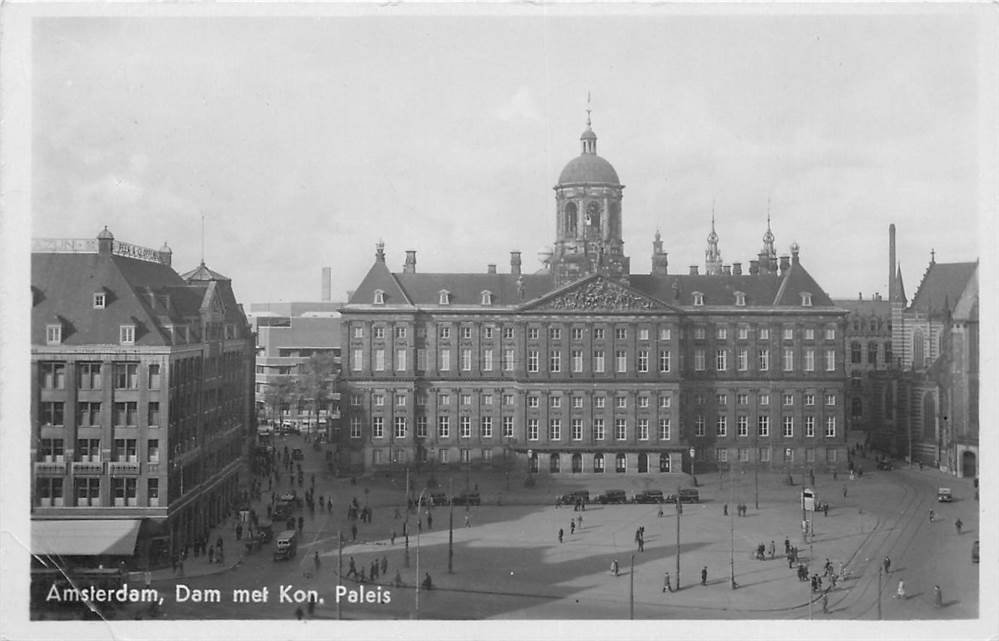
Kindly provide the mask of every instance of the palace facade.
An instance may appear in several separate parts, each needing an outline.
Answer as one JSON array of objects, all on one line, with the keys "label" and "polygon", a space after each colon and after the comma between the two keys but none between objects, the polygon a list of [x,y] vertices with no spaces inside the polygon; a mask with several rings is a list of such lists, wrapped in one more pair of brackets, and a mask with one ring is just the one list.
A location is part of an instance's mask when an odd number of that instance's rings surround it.
[{"label": "palace facade", "polygon": [[509,272],[500,274],[492,264],[482,273],[419,273],[414,250],[407,251],[401,273],[389,270],[383,244],[377,244],[374,264],[342,309],[345,430],[339,462],[369,469],[429,463],[479,466],[525,459],[529,470],[554,473],[651,474],[689,470],[692,453],[695,473],[739,464],[784,470],[846,466],[846,309],[835,305],[805,269],[797,244],[778,257],[769,218],[759,255],[746,263],[723,263],[713,222],[708,236],[703,274],[695,265],[685,274],[671,273],[660,233],[654,234],[651,274],[632,274],[622,241],[622,185],[612,165],[596,153],[597,139],[587,119],[580,155],[568,162],[555,187],[555,240],[540,273],[524,273],[520,251],[511,252]]}]

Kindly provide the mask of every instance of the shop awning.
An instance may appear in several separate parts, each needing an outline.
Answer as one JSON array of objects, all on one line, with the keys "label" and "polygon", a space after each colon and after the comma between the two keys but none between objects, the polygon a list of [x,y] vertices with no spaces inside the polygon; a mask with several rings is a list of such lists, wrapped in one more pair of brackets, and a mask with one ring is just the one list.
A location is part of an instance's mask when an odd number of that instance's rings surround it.
[{"label": "shop awning", "polygon": [[33,554],[75,555],[80,556],[103,555],[119,555],[130,556],[134,554],[136,542],[141,524],[140,519],[103,519],[99,520],[32,520],[32,550]]}]

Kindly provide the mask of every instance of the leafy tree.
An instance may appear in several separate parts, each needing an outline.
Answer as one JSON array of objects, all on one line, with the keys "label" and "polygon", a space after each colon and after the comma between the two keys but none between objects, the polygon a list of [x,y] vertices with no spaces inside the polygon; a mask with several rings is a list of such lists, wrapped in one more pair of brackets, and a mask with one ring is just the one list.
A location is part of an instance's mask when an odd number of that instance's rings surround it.
[{"label": "leafy tree", "polygon": [[320,352],[312,355],[309,359],[299,365],[298,370],[298,375],[295,382],[300,401],[306,404],[310,413],[310,418],[318,419],[318,414],[320,409],[329,407],[338,379],[338,371],[332,354]]},{"label": "leafy tree", "polygon": [[282,407],[290,403],[296,396],[296,381],[290,376],[285,375],[275,379],[266,386],[264,398],[266,405],[271,408],[272,416],[275,420],[280,419]]}]

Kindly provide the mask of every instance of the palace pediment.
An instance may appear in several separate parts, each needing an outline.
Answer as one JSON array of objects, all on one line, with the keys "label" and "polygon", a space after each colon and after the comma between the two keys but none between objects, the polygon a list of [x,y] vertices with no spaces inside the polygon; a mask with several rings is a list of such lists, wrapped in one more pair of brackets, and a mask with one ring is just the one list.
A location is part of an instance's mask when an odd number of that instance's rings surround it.
[{"label": "palace pediment", "polygon": [[527,303],[522,309],[528,311],[573,312],[577,311],[594,312],[632,312],[673,311],[673,308],[659,300],[627,286],[597,275],[570,284],[535,301]]}]

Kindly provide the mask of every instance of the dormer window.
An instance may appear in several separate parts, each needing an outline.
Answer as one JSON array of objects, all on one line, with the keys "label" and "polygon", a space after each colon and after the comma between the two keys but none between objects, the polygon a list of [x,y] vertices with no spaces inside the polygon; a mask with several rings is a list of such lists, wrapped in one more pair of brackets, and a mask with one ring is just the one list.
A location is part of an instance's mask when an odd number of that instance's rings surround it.
[{"label": "dormer window", "polygon": [[703,306],[704,304],[703,293],[694,291],[692,294],[693,296],[693,306]]},{"label": "dormer window", "polygon": [[377,288],[374,292],[374,299],[373,303],[377,305],[384,305],[384,291]]},{"label": "dormer window", "polygon": [[95,292],[93,295],[93,309],[105,309],[106,305],[106,293],[102,292]]},{"label": "dormer window", "polygon": [[800,297],[801,295],[801,305],[805,307],[812,307],[812,294],[809,292],[801,292]]},{"label": "dormer window", "polygon": [[736,301],[735,302],[736,306],[740,306],[741,307],[746,305],[746,297],[745,293],[740,291],[735,291],[735,297]]},{"label": "dormer window", "polygon": [[439,305],[446,305],[450,304],[450,300],[451,296],[450,292],[447,290],[440,290],[439,295]]},{"label": "dormer window", "polygon": [[135,340],[135,327],[134,323],[129,325],[120,325],[120,343],[123,345],[133,345]]},{"label": "dormer window", "polygon": [[59,345],[62,341],[62,324],[50,324],[46,326],[46,345]]},{"label": "dormer window", "polygon": [[481,292],[481,305],[492,305],[492,294],[489,290],[485,290]]}]

